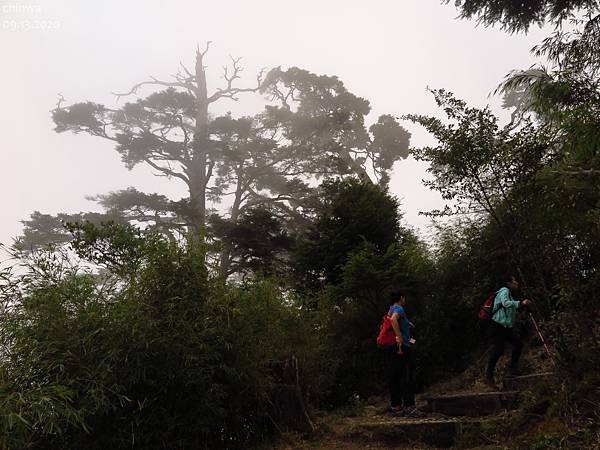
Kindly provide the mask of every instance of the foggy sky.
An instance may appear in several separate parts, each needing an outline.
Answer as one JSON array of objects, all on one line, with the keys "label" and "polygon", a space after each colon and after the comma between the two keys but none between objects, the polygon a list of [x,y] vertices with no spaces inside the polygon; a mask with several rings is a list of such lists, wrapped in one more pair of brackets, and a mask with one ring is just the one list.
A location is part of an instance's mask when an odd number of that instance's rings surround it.
[{"label": "foggy sky", "polygon": [[[128,172],[110,142],[82,134],[55,134],[49,111],[55,106],[59,93],[70,103],[88,100],[114,107],[118,105],[112,92],[123,92],[152,75],[164,79],[176,72],[180,61],[193,67],[196,44],[214,41],[206,58],[209,92],[222,85],[222,67],[231,56],[243,57],[244,73],[242,82],[250,86],[261,68],[298,66],[316,73],[338,76],[350,91],[370,101],[372,108],[371,121],[384,112],[398,116],[409,112],[441,116],[425,87],[448,89],[475,106],[490,104],[497,113],[506,116],[499,108],[499,100],[487,96],[510,70],[528,67],[535,62],[529,51],[548,31],[532,30],[529,35],[508,35],[500,30],[478,27],[472,21],[458,20],[453,5],[441,5],[439,0],[305,0],[301,2],[281,0],[160,1],[156,0],[98,1],[66,0],[0,1],[0,37],[2,45],[2,69],[0,73],[1,192],[0,241],[9,245],[22,228],[20,222],[35,210],[48,213],[101,210],[83,197],[136,186],[140,191],[164,193],[176,200],[187,194],[184,184],[155,177],[145,165]],[[401,199],[405,222],[426,235],[428,220],[417,212],[443,206],[439,197],[421,185],[426,166],[409,159],[396,163],[390,190]],[[225,101],[213,106],[212,113],[232,111],[234,115],[258,112],[261,98],[242,97],[238,103]],[[414,124],[403,124],[412,134],[412,146],[432,144],[432,138]]]}]

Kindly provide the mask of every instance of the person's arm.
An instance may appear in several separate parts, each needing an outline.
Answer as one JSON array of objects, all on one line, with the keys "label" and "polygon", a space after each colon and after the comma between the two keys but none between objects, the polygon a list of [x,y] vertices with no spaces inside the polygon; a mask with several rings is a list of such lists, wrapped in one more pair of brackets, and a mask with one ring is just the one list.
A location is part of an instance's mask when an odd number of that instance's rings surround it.
[{"label": "person's arm", "polygon": [[396,335],[396,344],[397,342],[399,348],[399,352],[398,353],[402,354],[402,351],[403,339],[398,318],[401,317],[399,313],[398,312],[394,312],[390,318],[392,326]]},{"label": "person's arm", "polygon": [[501,305],[506,308],[513,306],[519,307],[521,303],[521,302],[513,300],[510,294],[510,293],[509,289],[501,289],[498,295],[499,295],[499,300]]}]

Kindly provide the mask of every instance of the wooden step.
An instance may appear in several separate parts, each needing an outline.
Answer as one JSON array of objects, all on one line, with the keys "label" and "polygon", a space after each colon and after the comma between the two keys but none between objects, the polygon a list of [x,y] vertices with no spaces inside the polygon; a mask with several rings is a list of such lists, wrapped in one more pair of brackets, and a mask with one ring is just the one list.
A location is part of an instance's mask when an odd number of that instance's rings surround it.
[{"label": "wooden step", "polygon": [[343,438],[355,442],[359,442],[365,446],[382,444],[395,448],[401,446],[424,444],[430,447],[439,448],[450,448],[459,440],[462,433],[461,423],[451,419],[428,419],[389,418],[376,420],[366,419],[353,421],[349,426],[345,427]]},{"label": "wooden step", "polygon": [[431,412],[452,416],[460,416],[477,417],[492,414],[504,410],[517,408],[519,397],[519,391],[504,391],[502,392],[476,393],[460,393],[426,397],[427,403],[427,409]]},{"label": "wooden step", "polygon": [[541,373],[537,373],[513,377],[508,377],[503,380],[503,388],[509,390],[520,390],[529,389],[540,383],[554,384],[558,383],[558,376],[553,372],[545,372]]}]

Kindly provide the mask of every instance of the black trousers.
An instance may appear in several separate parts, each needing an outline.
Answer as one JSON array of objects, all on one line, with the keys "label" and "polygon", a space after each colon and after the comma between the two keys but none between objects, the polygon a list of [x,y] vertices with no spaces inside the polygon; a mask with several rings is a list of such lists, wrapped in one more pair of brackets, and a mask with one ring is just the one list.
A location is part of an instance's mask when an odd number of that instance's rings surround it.
[{"label": "black trousers", "polygon": [[413,351],[409,348],[403,346],[403,355],[397,353],[398,350],[396,346],[388,348],[388,354],[390,359],[389,376],[389,386],[391,402],[391,407],[404,406],[415,406],[415,359]]},{"label": "black trousers", "polygon": [[493,342],[493,350],[487,367],[486,374],[488,378],[493,378],[495,367],[498,361],[504,352],[506,342],[512,343],[511,368],[516,370],[523,346],[523,344],[519,336],[513,328],[508,328],[501,325],[494,321],[491,321],[491,331]]}]

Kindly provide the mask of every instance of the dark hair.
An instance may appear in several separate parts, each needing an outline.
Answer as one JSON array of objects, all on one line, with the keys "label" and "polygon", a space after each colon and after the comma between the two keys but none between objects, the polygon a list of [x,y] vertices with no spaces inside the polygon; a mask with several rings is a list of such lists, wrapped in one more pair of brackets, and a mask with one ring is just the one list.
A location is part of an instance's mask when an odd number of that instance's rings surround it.
[{"label": "dark hair", "polygon": [[513,278],[516,280],[517,278],[513,272],[507,272],[503,274],[502,275],[500,281],[502,285],[505,285],[511,282],[512,282]]},{"label": "dark hair", "polygon": [[390,303],[394,303],[400,299],[400,298],[405,296],[405,295],[404,291],[398,290],[394,290],[390,292],[388,296]]}]

